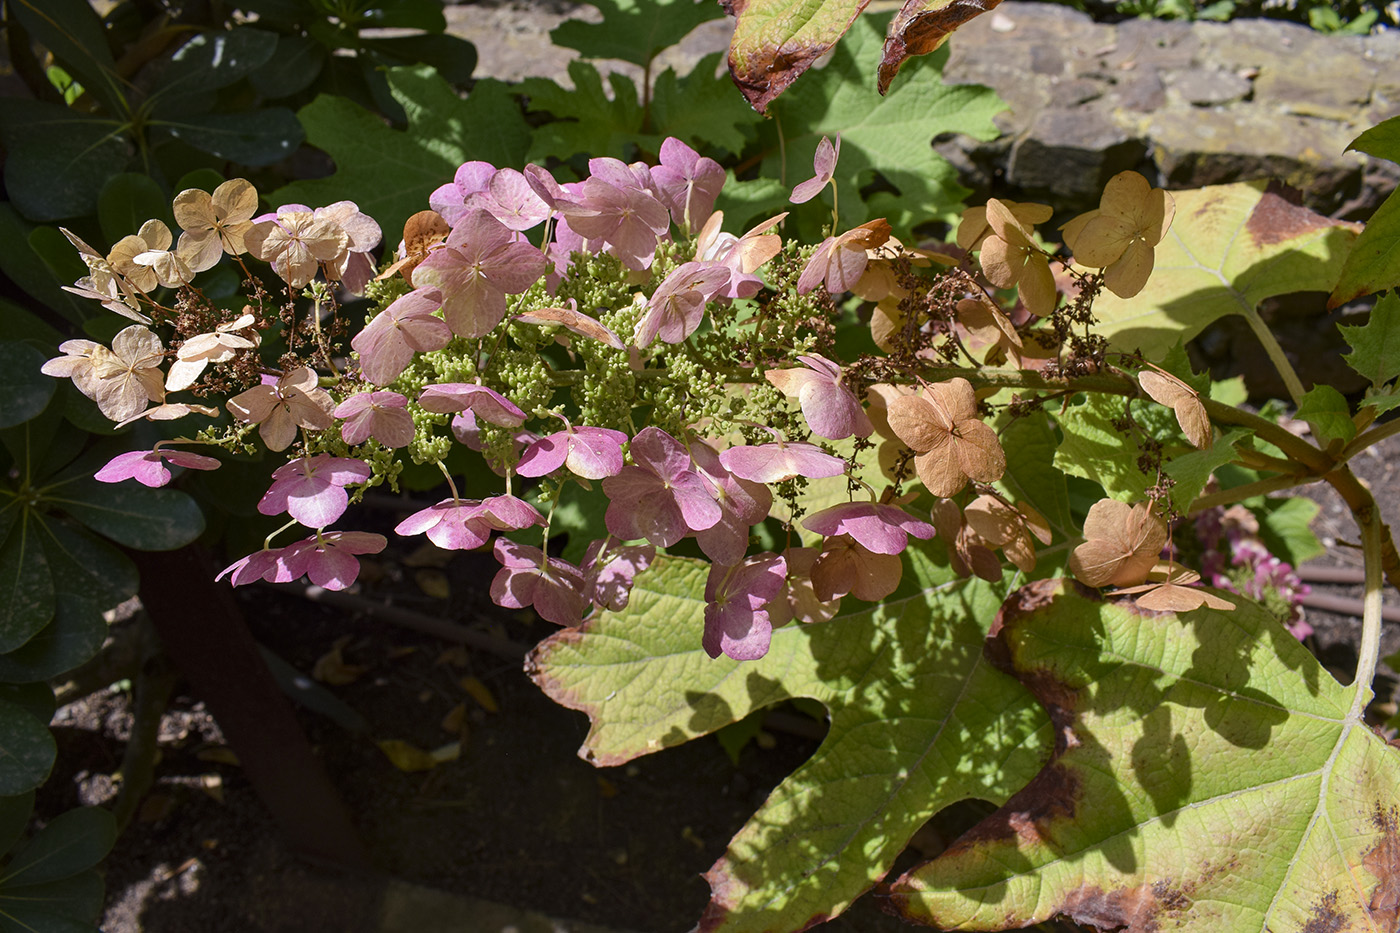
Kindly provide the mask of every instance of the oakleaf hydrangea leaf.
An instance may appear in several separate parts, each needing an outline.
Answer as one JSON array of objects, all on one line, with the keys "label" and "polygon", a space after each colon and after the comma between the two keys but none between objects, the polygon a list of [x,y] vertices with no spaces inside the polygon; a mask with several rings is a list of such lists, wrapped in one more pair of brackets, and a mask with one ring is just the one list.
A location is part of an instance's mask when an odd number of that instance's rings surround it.
[{"label": "oakleaf hydrangea leaf", "polygon": [[1373,306],[1367,324],[1356,326],[1339,326],[1339,330],[1353,349],[1342,356],[1353,369],[1371,382],[1374,387],[1380,388],[1400,375],[1400,297],[1391,291]]},{"label": "oakleaf hydrangea leaf", "polygon": [[[908,63],[886,97],[877,97],[874,87],[876,66],[882,56],[885,16],[864,16],[856,21],[825,67],[811,71],[772,106],[785,134],[786,174],[779,163],[780,150],[775,140],[762,173],[773,178],[785,177],[793,182],[806,178],[821,138],[841,135],[841,157],[833,177],[840,191],[844,225],[882,216],[893,226],[895,235],[904,237],[912,223],[951,213],[969,191],[958,183],[956,172],[929,144],[940,133],[957,131],[985,141],[999,135],[991,118],[1006,106],[991,89],[975,85],[945,85],[940,79],[946,52]],[[900,192],[873,192],[862,206],[856,196],[878,173]],[[769,213],[785,210],[789,189],[784,189]]]},{"label": "oakleaf hydrangea leaf", "polygon": [[1260,182],[1247,182],[1172,193],[1176,201],[1175,220],[1165,239],[1156,247],[1154,271],[1145,288],[1130,300],[1104,293],[1095,302],[1094,311],[1102,326],[1098,329],[1117,347],[1142,350],[1149,358],[1159,359],[1180,340],[1189,340],[1214,321],[1234,313],[1258,322],[1257,305],[1268,297],[1299,291],[1330,291],[1356,236],[1356,227],[1293,205]]},{"label": "oakleaf hydrangea leaf", "polygon": [[584,57],[598,59],[620,59],[644,68],[663,50],[677,43],[703,22],[721,17],[724,13],[717,3],[698,3],[693,0],[587,0],[602,13],[602,22],[591,23],[576,19],[568,20],[551,31],[550,37],[555,45],[578,50]]},{"label": "oakleaf hydrangea leaf", "polygon": [[1126,601],[1104,601],[1067,581],[1038,581],[1012,595],[987,654],[1027,685],[1049,712],[1056,732],[1056,754],[1034,780],[937,858],[909,872],[892,886],[892,904],[911,918],[945,929],[1000,930],[1033,925],[1059,915],[1101,930],[1231,933],[1306,930],[1380,930],[1393,928],[1400,857],[1400,808],[1396,802],[1400,755],[1360,719],[1368,695],[1338,684],[1303,646],[1263,610],[1242,600],[1231,613],[1203,609],[1180,615],[1142,612]]},{"label": "oakleaf hydrangea leaf", "polygon": [[973,797],[999,801],[1027,780],[1041,764],[1044,719],[1014,683],[990,667],[982,652],[985,630],[999,603],[993,587],[978,580],[954,583],[827,622],[788,625],[773,632],[769,652],[759,661],[710,660],[699,644],[704,626],[706,563],[660,558],[650,571],[639,576],[626,611],[598,615],[579,629],[558,633],[536,649],[527,664],[532,677],[556,702],[588,713],[592,727],[579,754],[596,765],[610,767],[717,730],[767,705],[795,697],[813,697],[831,711],[830,733],[812,758],[774,791],[707,875],[713,896],[698,929],[724,931],[799,929],[815,916],[834,917],[883,876],[909,839],[930,816],[953,801]]},{"label": "oakleaf hydrangea leaf", "polygon": [[323,94],[297,112],[310,142],[333,157],[338,171],[325,178],[293,182],[267,196],[270,203],[328,204],[346,199],[355,201],[362,212],[377,219],[389,240],[396,242],[407,218],[420,209],[434,190],[451,178],[460,164],[472,160],[483,160],[499,166],[522,164],[531,132],[506,85],[490,79],[478,80],[465,100],[429,66],[390,68],[386,73],[391,92],[408,116],[408,129],[397,130],[385,125],[380,117],[344,98]]}]

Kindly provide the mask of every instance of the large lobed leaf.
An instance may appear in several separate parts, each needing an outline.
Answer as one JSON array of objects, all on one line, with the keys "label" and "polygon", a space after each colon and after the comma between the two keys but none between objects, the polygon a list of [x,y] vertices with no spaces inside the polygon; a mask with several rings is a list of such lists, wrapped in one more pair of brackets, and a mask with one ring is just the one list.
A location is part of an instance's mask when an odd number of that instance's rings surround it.
[{"label": "large lobed leaf", "polygon": [[[841,135],[842,147],[834,178],[840,190],[844,226],[884,215],[901,237],[916,223],[949,214],[969,191],[958,183],[956,170],[932,149],[933,138],[945,132],[963,133],[979,139],[993,139],[999,134],[991,118],[1006,106],[991,89],[975,85],[946,85],[940,80],[945,53],[907,70],[884,99],[873,94],[873,72],[882,54],[881,16],[862,16],[825,66],[814,71],[773,106],[786,146],[773,145],[763,166],[763,176],[786,179],[789,188],[771,207],[776,210],[788,209],[787,194],[793,184],[810,177],[816,149],[821,137]],[[876,190],[861,205],[857,193],[876,179],[877,174],[899,191]]]},{"label": "large lobed leaf", "polygon": [[1129,301],[1105,292],[1095,302],[1094,311],[1101,324],[1099,331],[1116,346],[1128,350],[1139,348],[1150,358],[1159,359],[1180,340],[1189,340],[1219,318],[1236,313],[1257,321],[1259,303],[1269,297],[1301,291],[1331,291],[1358,233],[1354,225],[1337,221],[1292,204],[1266,187],[1265,182],[1248,182],[1175,192],[1176,216],[1168,236],[1156,249],[1154,272],[1144,290]]},{"label": "large lobed leaf", "polygon": [[349,198],[381,224],[386,242],[395,243],[408,216],[427,207],[428,196],[436,187],[451,181],[458,166],[472,159],[488,160],[499,167],[523,162],[530,131],[505,84],[488,79],[479,80],[466,100],[460,99],[450,85],[428,67],[388,68],[387,76],[391,91],[408,116],[407,131],[387,127],[378,116],[340,97],[321,95],[297,113],[306,129],[308,142],[324,150],[335,160],[337,171],[326,178],[294,182],[271,193],[271,203],[302,203],[318,206]]},{"label": "large lobed leaf", "polygon": [[591,23],[576,19],[567,20],[549,33],[554,44],[579,51],[584,57],[598,59],[618,59],[646,68],[661,51],[676,44],[700,24],[724,15],[717,3],[692,0],[587,0],[603,14],[603,22]]},{"label": "large lobed leaf", "polygon": [[1360,720],[1365,695],[1337,684],[1308,651],[1262,610],[1244,602],[1229,614],[1205,609],[1179,615],[1144,612],[1127,600],[1105,600],[1070,581],[1040,581],[1009,598],[988,652],[1032,690],[1049,713],[1056,729],[1056,754],[1032,782],[940,856],[908,873],[892,886],[892,903],[912,918],[947,929],[1000,930],[1041,923],[1059,914],[1102,930],[1216,932],[1394,930],[1400,887],[1400,756]]},{"label": "large lobed leaf", "polygon": [[761,661],[710,660],[700,648],[706,563],[664,558],[637,582],[629,607],[551,637],[534,651],[527,665],[532,677],[557,703],[587,712],[592,725],[580,755],[599,766],[615,765],[716,730],[760,708],[793,697],[812,697],[830,710],[830,731],[813,757],[775,790],[706,875],[713,892],[699,929],[732,931],[804,928],[815,917],[833,917],[884,876],[906,843],[929,817],[952,802],[971,797],[1002,801],[1043,763],[1043,718],[1025,692],[987,663],[982,652],[985,627],[999,601],[991,586],[978,580],[947,585],[822,624],[791,624],[775,632],[770,652]]}]

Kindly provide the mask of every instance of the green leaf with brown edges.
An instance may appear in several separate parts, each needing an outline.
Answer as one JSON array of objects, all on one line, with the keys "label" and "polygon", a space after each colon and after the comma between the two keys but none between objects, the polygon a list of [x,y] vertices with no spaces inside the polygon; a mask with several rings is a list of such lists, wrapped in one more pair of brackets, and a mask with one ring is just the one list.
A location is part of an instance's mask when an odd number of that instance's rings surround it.
[{"label": "green leaf with brown edges", "polygon": [[1171,193],[1176,203],[1175,219],[1166,238],[1156,247],[1154,270],[1143,291],[1127,301],[1105,291],[1095,300],[1093,311],[1101,323],[1099,330],[1116,347],[1128,350],[1139,348],[1150,358],[1159,359],[1180,340],[1189,340],[1218,319],[1237,313],[1258,324],[1258,306],[1265,298],[1300,291],[1331,291],[1357,235],[1355,225],[1339,222],[1294,205],[1267,189],[1264,182],[1247,182]]},{"label": "green leaf with brown edges", "polygon": [[941,47],[955,30],[973,18],[998,6],[1002,0],[907,0],[891,23],[878,73],[878,90],[883,95],[903,63],[910,57],[929,54]]},{"label": "green leaf with brown edges", "polygon": [[580,755],[597,766],[613,766],[717,730],[765,706],[796,697],[814,698],[830,710],[830,731],[813,757],[773,792],[706,875],[713,892],[699,931],[800,930],[815,917],[834,917],[884,876],[914,833],[939,809],[967,797],[1002,801],[1043,763],[1044,717],[1017,684],[990,667],[982,653],[985,629],[1000,602],[993,587],[979,580],[955,582],[823,623],[788,625],[774,632],[769,653],[759,661],[711,660],[700,647],[705,609],[703,594],[708,563],[664,557],[638,579],[626,611],[602,615],[549,638],[533,652],[526,666],[535,682],[558,703],[588,713],[592,725]]},{"label": "green leaf with brown edges", "polygon": [[1099,930],[1196,932],[1394,930],[1400,891],[1400,754],[1361,720],[1370,691],[1343,687],[1269,614],[1237,596],[1235,611],[1198,610],[1180,615],[1139,611],[1129,600],[1106,600],[1070,581],[1039,581],[1011,595],[988,655],[1028,686],[1049,713],[1056,730],[1056,754],[1034,780],[937,858],[913,869],[891,887],[891,904],[910,917],[948,930],[1005,930],[1065,917]]},{"label": "green leaf with brown edges", "polygon": [[728,59],[731,76],[751,105],[761,112],[846,33],[870,0],[722,0],[726,11],[737,18]]}]

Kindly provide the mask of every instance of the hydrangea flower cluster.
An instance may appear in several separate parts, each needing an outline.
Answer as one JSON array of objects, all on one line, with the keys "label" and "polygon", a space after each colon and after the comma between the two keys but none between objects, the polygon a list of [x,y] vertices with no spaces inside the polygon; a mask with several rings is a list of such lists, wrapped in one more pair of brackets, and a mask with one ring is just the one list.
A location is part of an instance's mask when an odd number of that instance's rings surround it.
[{"label": "hydrangea flower cluster", "polygon": [[[398,456],[443,467],[452,495],[401,519],[394,531],[448,549],[491,548],[500,566],[489,592],[502,607],[531,608],[556,625],[578,625],[594,610],[626,607],[632,582],[664,548],[692,547],[711,561],[702,645],[712,657],[762,658],[777,625],[830,620],[844,597],[878,601],[897,589],[909,543],[943,536],[959,572],[1000,578],[1002,559],[1028,571],[1050,530],[1036,511],[995,491],[1007,463],[984,393],[964,378],[924,383],[919,371],[973,345],[988,348],[976,363],[1029,355],[1021,335],[1033,318],[1003,311],[966,270],[950,292],[915,271],[947,256],[904,248],[881,219],[830,235],[811,249],[784,243],[773,216],[740,235],[724,232],[715,204],[726,178],[720,166],[677,139],[667,139],[655,165],[596,157],[581,180],[561,182],[536,164],[519,170],[470,161],[431,195],[375,278],[380,227],[348,200],[320,208],[292,203],[258,215],[257,192],[243,179],[177,196],[178,240],[156,220],[103,255],[70,233],[90,272],[73,287],[135,321],[108,346],[71,340],[43,371],[70,379],[114,421],[221,415],[217,409],[167,396],[222,397],[230,422],[112,459],[97,478],[162,485],[177,467],[213,469],[218,460],[169,446],[202,442],[240,450],[256,435],[269,450],[289,453],[257,507],[290,520],[258,550],[223,570],[234,585],[301,578],[334,590],[355,582],[361,556],[383,550],[384,536],[332,528],[364,487],[393,480]],[[1049,216],[1037,207],[994,202],[968,214],[958,236],[994,285],[1018,284],[1031,314],[1050,316],[1061,298],[1029,229]],[[1124,182],[1074,236],[1116,282],[1136,283],[1170,217],[1169,198]],[[607,532],[576,565],[550,552],[550,520],[569,487],[602,492]],[[877,303],[875,338],[891,355],[844,363],[836,357],[832,320],[847,292]],[[456,443],[480,451],[505,484],[497,496],[462,499],[444,463]],[[252,286],[238,313],[209,303],[190,282],[228,257]],[[343,352],[336,294],[370,294],[377,309]],[[808,201],[833,184],[840,140],[819,147],[812,178],[795,186],[792,203]],[[803,487],[822,480],[846,484],[847,500],[804,514]],[[788,546],[755,552],[754,527],[777,518]],[[285,287],[285,300],[273,295],[246,263],[260,260]],[[278,328],[287,352],[268,360],[263,335]],[[278,548],[271,539],[299,524],[311,535]],[[878,462],[865,463],[859,452],[878,444]],[[168,348],[156,330],[175,332]]]}]

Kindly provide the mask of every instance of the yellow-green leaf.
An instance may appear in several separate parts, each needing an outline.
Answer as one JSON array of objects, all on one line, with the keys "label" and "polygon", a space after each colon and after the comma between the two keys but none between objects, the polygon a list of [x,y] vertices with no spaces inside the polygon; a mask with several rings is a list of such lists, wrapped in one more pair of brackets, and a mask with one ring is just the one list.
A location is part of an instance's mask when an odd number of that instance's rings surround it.
[{"label": "yellow-green leaf", "polygon": [[1336,221],[1292,204],[1267,189],[1264,182],[1248,182],[1175,192],[1176,212],[1173,226],[1155,252],[1155,268],[1145,289],[1131,300],[1104,293],[1095,301],[1094,311],[1101,323],[1100,331],[1116,346],[1128,350],[1139,348],[1150,358],[1159,359],[1179,340],[1188,340],[1218,319],[1236,313],[1258,323],[1258,304],[1268,297],[1300,291],[1331,291],[1358,233],[1355,225]]},{"label": "yellow-green leaf", "polygon": [[1035,693],[1057,726],[1056,754],[1034,780],[937,858],[916,868],[892,885],[892,904],[910,916],[948,930],[1000,930],[1037,924],[1059,915],[1096,928],[1187,933],[1394,929],[1396,880],[1400,867],[1400,754],[1361,720],[1366,695],[1338,684],[1306,649],[1263,610],[1239,598],[1232,612],[1203,609],[1178,615],[1143,612],[1127,601],[1106,601],[1068,581],[1039,581],[1011,596],[990,653]]}]

